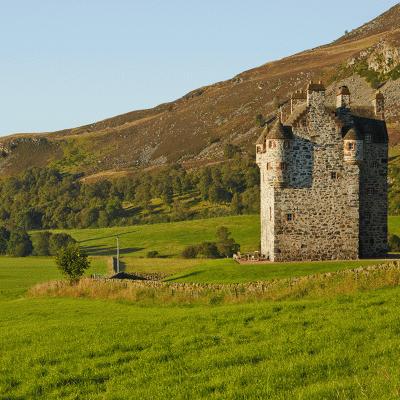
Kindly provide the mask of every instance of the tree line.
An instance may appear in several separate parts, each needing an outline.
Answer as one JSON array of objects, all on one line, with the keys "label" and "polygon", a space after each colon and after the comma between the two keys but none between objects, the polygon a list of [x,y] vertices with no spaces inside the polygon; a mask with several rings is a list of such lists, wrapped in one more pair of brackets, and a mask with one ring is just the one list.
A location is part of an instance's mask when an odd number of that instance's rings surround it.
[{"label": "tree line", "polygon": [[[235,215],[243,213],[259,213],[259,169],[252,158],[243,158],[237,153],[233,152],[232,159],[209,166],[187,170],[178,164],[169,165],[156,172],[145,172],[135,176],[125,176],[121,178],[84,183],[80,180],[81,176],[65,174],[54,168],[31,168],[17,176],[5,177],[0,180],[0,225],[12,230],[16,227],[26,230],[88,228],[131,225],[146,223],[176,221],[225,215]],[[164,205],[164,211],[155,210],[154,202],[155,198]],[[201,202],[209,204],[207,211],[199,211],[196,206]]]},{"label": "tree line", "polygon": [[10,231],[3,226],[0,229],[0,255],[8,255],[14,257],[24,257],[29,255],[42,256],[53,256],[57,255],[61,248],[71,245],[75,245],[76,241],[69,234],[63,233],[53,233],[46,231],[34,232],[31,237],[27,232],[27,231],[19,227],[16,227]]}]

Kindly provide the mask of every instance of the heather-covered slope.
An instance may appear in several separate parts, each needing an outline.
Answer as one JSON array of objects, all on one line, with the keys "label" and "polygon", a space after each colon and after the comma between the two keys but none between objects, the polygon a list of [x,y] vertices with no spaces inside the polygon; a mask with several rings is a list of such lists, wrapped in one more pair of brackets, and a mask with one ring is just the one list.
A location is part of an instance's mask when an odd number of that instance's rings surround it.
[{"label": "heather-covered slope", "polygon": [[253,152],[253,144],[260,133],[260,128],[255,126],[254,119],[257,114],[262,114],[265,121],[270,121],[276,114],[277,99],[282,106],[285,119],[290,111],[289,97],[294,90],[305,88],[309,80],[322,80],[326,86],[328,99],[332,106],[338,86],[345,84],[351,89],[353,105],[370,105],[375,88],[379,86],[386,98],[386,114],[391,146],[400,141],[400,67],[400,4],[391,9],[374,20],[353,31],[329,45],[319,47],[246,71],[227,81],[196,89],[174,102],[160,105],[152,109],[132,112],[82,127],[40,135],[22,134],[0,138],[0,172],[4,175],[15,174],[29,166],[42,166],[52,164],[66,171],[76,173],[84,172],[86,176],[101,176],[119,171],[142,169],[176,161],[188,166],[219,161],[226,143],[232,143],[239,146],[245,151]]}]

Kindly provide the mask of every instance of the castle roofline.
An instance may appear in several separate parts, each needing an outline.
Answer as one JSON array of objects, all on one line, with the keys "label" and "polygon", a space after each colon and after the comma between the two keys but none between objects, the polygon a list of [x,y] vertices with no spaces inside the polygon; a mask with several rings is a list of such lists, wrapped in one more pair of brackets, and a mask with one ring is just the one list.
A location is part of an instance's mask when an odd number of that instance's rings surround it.
[{"label": "castle roofline", "polygon": [[268,128],[265,128],[262,133],[258,139],[255,144],[257,145],[258,144],[263,144],[265,141],[265,130]]},{"label": "castle roofline", "polygon": [[307,87],[307,91],[325,91],[325,87],[322,83],[322,81],[319,81],[319,83],[313,83],[313,81],[310,81]]},{"label": "castle roofline", "polygon": [[350,95],[350,92],[347,86],[341,86],[338,91],[337,96],[342,95]]},{"label": "castle roofline", "polygon": [[290,127],[284,127],[282,123],[279,118],[271,130],[266,136],[266,139],[292,139],[292,136],[291,132]]},{"label": "castle roofline", "polygon": [[348,131],[344,137],[343,139],[346,140],[363,140],[360,133],[358,129],[353,125]]},{"label": "castle roofline", "polygon": [[378,90],[374,95],[373,99],[384,99],[384,95]]},{"label": "castle roofline", "polygon": [[307,93],[302,90],[296,90],[293,94],[292,92],[291,99],[307,99]]}]

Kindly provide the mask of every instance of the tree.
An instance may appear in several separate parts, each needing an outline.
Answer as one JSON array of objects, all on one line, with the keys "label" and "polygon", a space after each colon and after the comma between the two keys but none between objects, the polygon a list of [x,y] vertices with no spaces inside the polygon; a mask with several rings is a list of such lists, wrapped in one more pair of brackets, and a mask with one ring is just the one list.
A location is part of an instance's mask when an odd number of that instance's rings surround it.
[{"label": "tree", "polygon": [[185,259],[191,259],[196,258],[197,254],[196,247],[192,245],[189,245],[185,247],[181,254],[181,257]]},{"label": "tree", "polygon": [[195,250],[197,254],[206,258],[218,258],[220,255],[217,248],[216,243],[203,241],[203,242],[197,245],[196,246]]},{"label": "tree", "polygon": [[75,239],[72,238],[70,234],[64,233],[58,233],[56,234],[52,234],[49,240],[49,251],[51,255],[55,256],[62,247],[67,247],[68,245],[72,245],[76,243]]},{"label": "tree", "polygon": [[117,198],[114,198],[109,200],[105,209],[105,210],[107,214],[110,219],[114,219],[123,214],[123,209],[121,201]]},{"label": "tree", "polygon": [[33,250],[33,246],[30,238],[27,232],[24,229],[18,228],[11,232],[9,242],[8,240],[7,253],[14,257],[23,257],[27,256],[31,254]]},{"label": "tree", "polygon": [[9,231],[4,227],[0,227],[0,254],[6,254],[7,250],[7,247],[10,236],[10,231]]},{"label": "tree", "polygon": [[235,193],[233,196],[230,206],[230,209],[233,215],[237,215],[241,214],[242,206],[241,196],[239,193]]},{"label": "tree", "polygon": [[55,261],[58,269],[62,272],[64,276],[68,277],[71,284],[78,280],[83,275],[84,271],[90,267],[90,260],[88,260],[88,254],[84,249],[80,249],[77,244],[69,244],[69,245],[60,249],[55,257]]},{"label": "tree", "polygon": [[34,248],[33,253],[33,255],[38,256],[50,256],[51,254],[49,248],[49,243],[50,237],[53,235],[48,231],[43,231],[41,232],[37,232],[32,235],[32,243]]},{"label": "tree", "polygon": [[236,153],[240,152],[240,150],[238,146],[228,143],[227,142],[224,147],[223,157],[226,159],[232,159]]},{"label": "tree", "polygon": [[390,234],[389,236],[388,234],[388,239],[389,251],[392,252],[400,252],[400,238],[396,235],[394,235]]},{"label": "tree", "polygon": [[255,126],[258,127],[262,127],[260,126],[264,125],[265,121],[262,115],[263,114],[257,114],[254,121],[255,121]]},{"label": "tree", "polygon": [[228,257],[232,257],[234,253],[237,253],[240,249],[240,245],[236,243],[234,239],[229,237],[231,234],[225,226],[221,226],[217,229],[216,236],[218,240],[216,243],[218,250],[222,257],[223,256]]}]

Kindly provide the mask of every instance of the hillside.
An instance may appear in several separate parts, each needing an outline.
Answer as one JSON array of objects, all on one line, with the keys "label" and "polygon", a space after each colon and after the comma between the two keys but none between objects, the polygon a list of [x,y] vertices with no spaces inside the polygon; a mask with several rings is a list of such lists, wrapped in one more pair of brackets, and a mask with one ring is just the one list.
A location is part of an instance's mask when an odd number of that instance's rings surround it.
[{"label": "hillside", "polygon": [[84,173],[86,177],[101,177],[119,173],[133,172],[177,161],[187,167],[219,161],[226,143],[237,145],[245,152],[254,152],[253,144],[263,128],[255,126],[254,119],[257,114],[262,114],[267,123],[276,116],[276,103],[278,98],[286,119],[290,111],[290,97],[293,91],[305,88],[309,80],[322,80],[326,86],[328,101],[333,104],[338,87],[345,83],[352,92],[352,105],[370,105],[375,88],[379,86],[386,99],[386,115],[391,146],[400,142],[400,23],[400,3],[379,17],[333,42],[244,72],[227,81],[196,89],[173,102],[160,105],[152,109],[135,111],[77,128],[43,134],[19,134],[0,138],[0,172],[3,176],[17,174],[28,167],[53,165],[68,173]]}]

